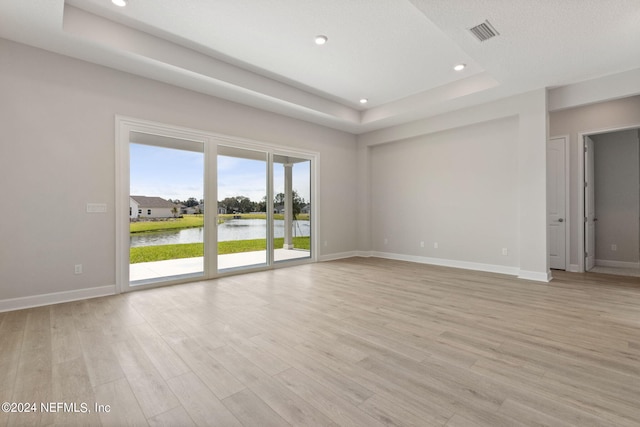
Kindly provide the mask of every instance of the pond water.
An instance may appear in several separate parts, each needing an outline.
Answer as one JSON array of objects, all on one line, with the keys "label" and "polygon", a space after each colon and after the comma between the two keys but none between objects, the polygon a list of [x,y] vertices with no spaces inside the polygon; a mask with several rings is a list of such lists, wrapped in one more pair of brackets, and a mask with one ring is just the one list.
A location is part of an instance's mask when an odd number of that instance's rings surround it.
[{"label": "pond water", "polygon": [[[130,246],[133,247],[189,243],[200,243],[204,241],[204,227],[158,232],[136,233],[130,235]],[[223,223],[218,225],[218,241],[244,240],[266,238],[266,220],[262,219],[235,219],[233,220],[227,220]],[[294,222],[294,236],[310,236],[310,221],[299,220]],[[274,220],[274,234],[275,238],[284,237],[284,220]]]}]

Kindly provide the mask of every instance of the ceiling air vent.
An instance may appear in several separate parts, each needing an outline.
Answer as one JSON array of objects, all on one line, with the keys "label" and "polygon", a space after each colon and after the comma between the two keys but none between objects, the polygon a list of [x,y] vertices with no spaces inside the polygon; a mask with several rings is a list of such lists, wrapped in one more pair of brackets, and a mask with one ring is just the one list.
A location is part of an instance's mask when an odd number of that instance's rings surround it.
[{"label": "ceiling air vent", "polygon": [[478,25],[474,27],[470,28],[471,33],[480,41],[483,42],[494,37],[499,34],[487,19],[485,22]]}]

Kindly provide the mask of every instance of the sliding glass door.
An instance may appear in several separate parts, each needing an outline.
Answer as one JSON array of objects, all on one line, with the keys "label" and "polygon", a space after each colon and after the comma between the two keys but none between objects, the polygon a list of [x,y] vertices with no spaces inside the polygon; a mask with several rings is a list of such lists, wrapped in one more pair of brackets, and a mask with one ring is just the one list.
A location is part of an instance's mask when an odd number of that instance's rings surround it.
[{"label": "sliding glass door", "polygon": [[292,156],[280,155],[273,155],[273,188],[274,208],[273,212],[274,246],[274,262],[298,260],[311,257],[311,207],[311,160]]},{"label": "sliding glass door", "polygon": [[271,268],[286,263],[305,262],[315,259],[314,240],[316,199],[315,174],[317,154],[285,149],[267,144],[127,118],[117,117],[116,149],[119,161],[116,166],[116,267],[118,288],[123,291],[200,279],[208,279],[239,270]]},{"label": "sliding glass door", "polygon": [[191,277],[202,277],[204,273],[204,243],[205,229],[204,206],[204,144],[200,142],[132,132],[129,148],[130,169],[129,210],[129,279],[132,286]]},{"label": "sliding glass door", "polygon": [[268,174],[268,153],[264,152],[227,146],[218,146],[217,165],[217,192],[218,196],[217,217],[217,244],[218,254],[217,259],[218,271],[226,271],[251,267],[265,266],[269,263],[268,244],[269,229],[267,225],[267,211],[266,207]]}]

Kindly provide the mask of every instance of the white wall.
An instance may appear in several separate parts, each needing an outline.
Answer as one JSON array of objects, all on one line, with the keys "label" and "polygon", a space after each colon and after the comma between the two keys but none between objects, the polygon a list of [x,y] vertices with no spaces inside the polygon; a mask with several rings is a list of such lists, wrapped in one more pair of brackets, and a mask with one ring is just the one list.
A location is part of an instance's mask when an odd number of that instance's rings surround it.
[{"label": "white wall", "polygon": [[[601,134],[592,136],[594,143],[595,187],[595,210],[598,220],[596,224],[596,264],[607,265],[607,261],[627,263],[631,266],[639,266],[640,251],[640,161],[638,129]],[[616,250],[612,250],[612,245],[616,245]]]},{"label": "white wall", "polygon": [[615,129],[637,127],[640,123],[640,95],[630,97],[551,112],[549,116],[549,137],[564,136],[569,136],[570,152],[570,184],[569,207],[568,215],[571,219],[570,228],[570,269],[577,270],[579,262],[579,247],[578,243],[579,235],[578,227],[582,225],[581,210],[579,206],[579,194],[582,189],[581,184],[583,179],[580,175],[579,168],[579,158],[582,154],[582,142],[579,135],[583,134],[596,133]]},{"label": "white wall", "polygon": [[[511,267],[518,267],[518,183],[516,178],[518,170],[517,144],[518,134],[518,121],[516,116],[414,138],[396,143],[376,146],[372,149],[372,245],[374,251],[420,256]],[[502,248],[507,248],[509,255],[502,255]],[[422,240],[426,243],[424,249],[419,245]]]},{"label": "white wall", "polygon": [[[515,274],[523,278],[545,281],[549,279],[546,232],[546,90],[536,91],[487,104],[359,136],[358,140],[359,192],[371,195],[369,204],[360,204],[359,248],[364,253],[414,261]],[[502,255],[502,248],[507,248],[507,255]]]},{"label": "white wall", "polygon": [[[320,228],[321,256],[331,257],[356,250],[356,145],[354,135],[251,108],[0,39],[0,128],[3,136],[0,145],[0,178],[4,200],[12,206],[30,207],[15,212],[0,228],[0,310],[4,300],[86,289],[105,289],[115,284],[115,114],[320,152]],[[86,203],[107,203],[107,214],[86,214]],[[83,264],[84,274],[74,275],[74,264]]]}]

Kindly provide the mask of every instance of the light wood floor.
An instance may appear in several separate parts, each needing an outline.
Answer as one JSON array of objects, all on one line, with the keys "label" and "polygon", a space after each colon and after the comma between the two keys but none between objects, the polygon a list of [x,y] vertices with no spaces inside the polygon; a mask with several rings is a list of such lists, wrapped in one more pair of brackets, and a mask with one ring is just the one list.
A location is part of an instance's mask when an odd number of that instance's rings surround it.
[{"label": "light wood floor", "polygon": [[[296,267],[0,314],[0,401],[86,403],[92,413],[0,413],[0,425],[101,425],[336,426],[517,426],[521,425],[580,426],[640,426],[640,281],[636,278],[557,272],[555,280],[548,284],[524,281],[505,276],[385,260],[358,258]],[[110,412],[96,413],[93,404],[110,405]]]}]

